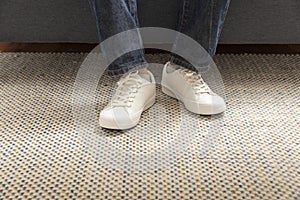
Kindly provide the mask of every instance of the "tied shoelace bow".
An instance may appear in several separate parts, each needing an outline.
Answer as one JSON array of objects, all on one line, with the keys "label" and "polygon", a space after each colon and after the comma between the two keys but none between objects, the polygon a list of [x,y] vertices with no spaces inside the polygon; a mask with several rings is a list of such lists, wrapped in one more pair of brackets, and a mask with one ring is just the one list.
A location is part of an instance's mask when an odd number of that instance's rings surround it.
[{"label": "tied shoelace bow", "polygon": [[118,86],[116,91],[112,99],[112,104],[110,104],[114,107],[130,107],[136,94],[141,86],[143,82],[139,76],[138,73],[138,71],[134,72],[132,72],[130,73],[126,76],[120,79],[117,83]]},{"label": "tied shoelace bow", "polygon": [[201,76],[201,74],[195,72],[187,69],[178,69],[180,73],[184,75],[184,77],[192,86],[196,93],[197,94],[206,93],[210,93],[210,89],[206,83],[204,81]]}]

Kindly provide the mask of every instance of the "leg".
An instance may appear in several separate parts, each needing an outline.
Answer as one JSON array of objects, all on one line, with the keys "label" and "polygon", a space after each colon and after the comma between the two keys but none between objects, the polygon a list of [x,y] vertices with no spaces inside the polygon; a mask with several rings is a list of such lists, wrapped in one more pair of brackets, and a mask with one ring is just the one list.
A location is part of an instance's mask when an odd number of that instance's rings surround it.
[{"label": "leg", "polygon": [[[148,66],[144,58],[144,51],[139,31],[130,31],[129,34],[122,35],[122,38],[113,38],[114,45],[101,42],[106,40],[106,39],[119,33],[133,29],[138,28],[139,24],[137,16],[137,9],[136,0],[89,0],[90,2],[96,17],[99,36],[101,44],[101,49],[107,62],[113,61],[109,66],[108,74],[113,75],[128,73],[122,76],[118,82],[118,86],[110,101],[104,109],[100,112],[99,121],[101,127],[112,129],[126,129],[131,128],[138,124],[140,118],[143,111],[151,107],[155,101],[155,79],[151,72],[147,70],[139,70]],[[119,56],[119,55],[124,53],[128,48],[132,49],[133,48],[138,49]]]},{"label": "leg", "polygon": [[[181,0],[182,4],[182,8],[179,13],[179,19],[177,29],[180,32],[187,35],[192,38],[200,44],[207,52],[211,57],[214,56],[219,38],[227,12],[229,6],[230,0],[203,0],[199,1],[195,0]],[[186,61],[178,56],[172,53],[171,58],[171,62],[192,70],[195,70],[196,66],[194,67]],[[208,64],[204,59],[203,64],[204,66]]]},{"label": "leg", "polygon": [[[114,35],[131,29],[138,28],[139,24],[137,14],[137,5],[136,0],[89,0],[91,6],[94,13],[96,17],[97,26],[100,42],[101,42]],[[140,49],[138,50],[132,51],[125,54],[115,60],[109,65],[108,70],[108,74],[113,75],[117,75],[141,69],[147,66],[144,56],[144,49]],[[101,49],[104,53],[106,57],[113,56],[107,52],[105,48],[101,46]],[[140,38],[133,38],[131,42],[135,41],[139,43],[139,46],[142,46],[142,42]],[[122,45],[122,42],[119,43]],[[117,49],[112,49],[115,50],[117,51]]]},{"label": "leg", "polygon": [[190,111],[197,114],[209,115],[223,113],[226,109],[226,104],[223,98],[214,93],[202,78],[200,73],[204,68],[205,72],[211,61],[210,57],[214,55],[222,26],[225,18],[230,0],[182,0],[183,4],[182,8],[179,13],[178,31],[190,37],[200,44],[204,50],[198,53],[196,50],[194,55],[193,52],[193,47],[189,46],[190,44],[180,40],[180,36],[178,36],[174,44],[173,49],[174,51],[183,50],[189,58],[195,59],[197,62],[192,65],[187,61],[174,53],[171,54],[171,60],[165,66],[163,70],[162,83],[162,91],[166,94],[182,101],[186,108]]}]

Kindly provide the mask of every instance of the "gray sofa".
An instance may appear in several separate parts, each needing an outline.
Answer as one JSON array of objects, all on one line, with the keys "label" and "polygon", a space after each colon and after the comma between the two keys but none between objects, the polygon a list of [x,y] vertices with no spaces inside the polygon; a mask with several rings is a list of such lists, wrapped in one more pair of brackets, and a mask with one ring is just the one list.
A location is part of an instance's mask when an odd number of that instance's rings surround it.
[{"label": "gray sofa", "polygon": [[[91,43],[97,43],[98,39],[95,24],[95,19],[92,13],[87,0],[6,0],[0,2],[0,42],[68,42]],[[300,0],[232,0],[221,37],[220,43],[227,44],[300,44]],[[152,26],[170,28],[174,29],[176,22],[176,15],[179,5],[179,0],[138,0],[139,10],[139,15],[141,26]]]}]

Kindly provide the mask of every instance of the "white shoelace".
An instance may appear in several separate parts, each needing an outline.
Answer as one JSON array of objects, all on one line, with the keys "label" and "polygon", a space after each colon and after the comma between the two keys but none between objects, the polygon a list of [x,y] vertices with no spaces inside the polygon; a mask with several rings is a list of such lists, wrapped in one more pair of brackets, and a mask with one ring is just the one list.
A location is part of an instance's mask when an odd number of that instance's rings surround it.
[{"label": "white shoelace", "polygon": [[111,106],[116,107],[131,107],[131,105],[136,94],[141,86],[143,82],[141,78],[139,77],[138,72],[137,70],[136,72],[132,72],[130,73],[126,76],[121,78],[117,83],[118,86],[116,91],[111,101]]},{"label": "white shoelace", "polygon": [[194,71],[183,68],[178,69],[178,70],[184,77],[187,82],[190,83],[195,91],[196,94],[208,93],[208,95],[211,91],[207,84],[206,84],[201,76],[201,74],[199,73],[194,72]]}]

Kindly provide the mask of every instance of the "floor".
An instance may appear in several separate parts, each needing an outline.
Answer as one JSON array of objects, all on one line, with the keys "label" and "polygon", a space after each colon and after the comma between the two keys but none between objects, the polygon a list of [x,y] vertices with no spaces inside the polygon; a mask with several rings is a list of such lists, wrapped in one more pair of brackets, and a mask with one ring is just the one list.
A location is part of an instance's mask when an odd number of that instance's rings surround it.
[{"label": "floor", "polygon": [[151,67],[158,82],[156,104],[144,113],[138,127],[125,131],[112,131],[100,128],[97,123],[99,111],[105,106],[113,92],[117,79],[104,74],[100,76],[94,70],[100,69],[96,62],[85,62],[89,56],[86,52],[72,53],[51,53],[1,52],[0,57],[0,111],[0,199],[163,199],[255,199],[260,200],[267,199],[300,200],[300,118],[300,89],[300,54],[219,54],[214,58],[217,68],[212,68],[212,73],[203,76],[215,78],[207,80],[212,88],[226,97],[228,110],[223,115],[209,116],[199,116],[186,111],[180,102],[163,94],[159,82],[161,75],[161,64],[168,60],[168,54],[147,54],[148,62],[154,63]]}]

